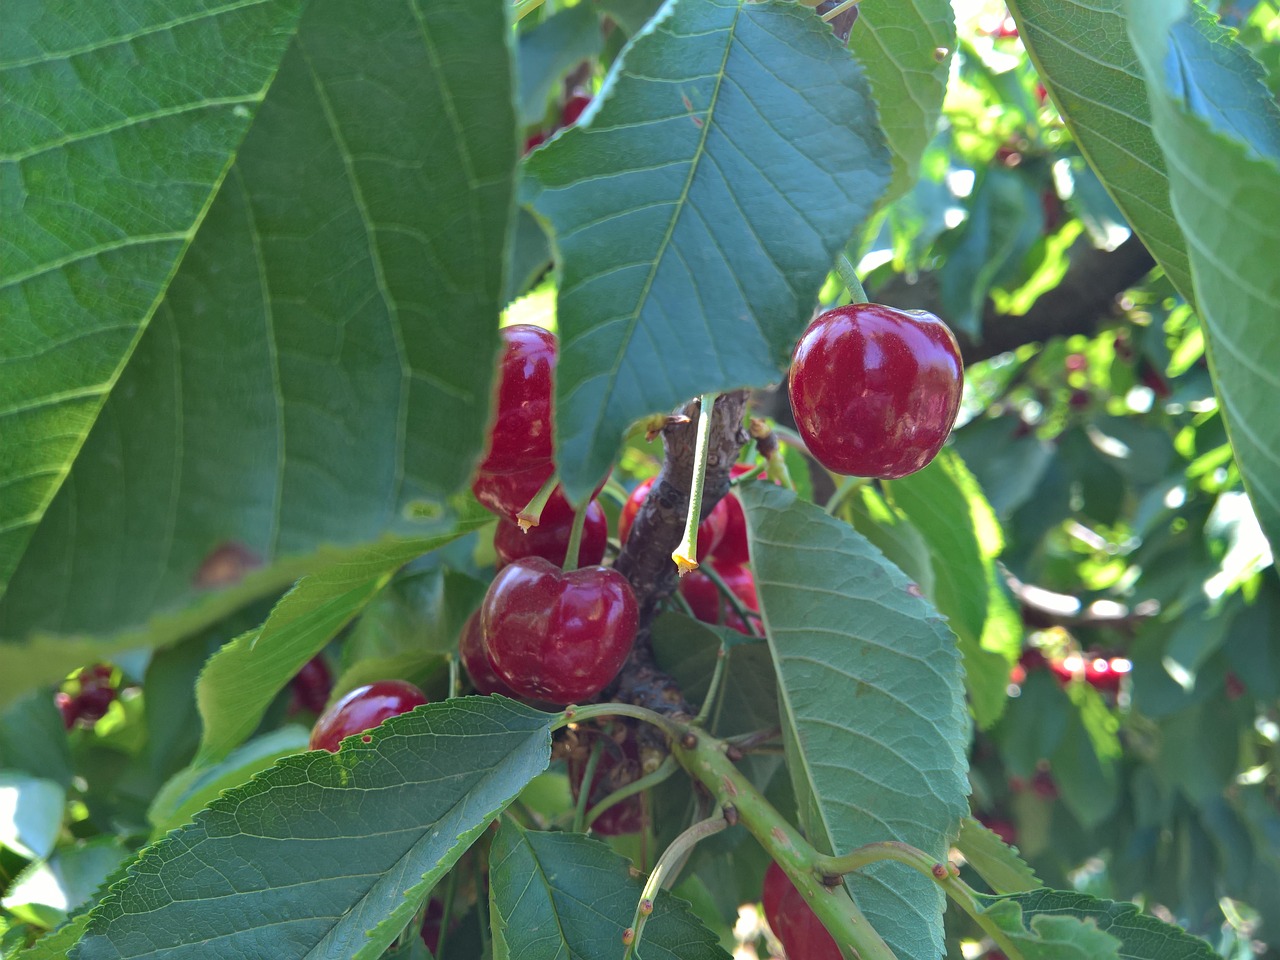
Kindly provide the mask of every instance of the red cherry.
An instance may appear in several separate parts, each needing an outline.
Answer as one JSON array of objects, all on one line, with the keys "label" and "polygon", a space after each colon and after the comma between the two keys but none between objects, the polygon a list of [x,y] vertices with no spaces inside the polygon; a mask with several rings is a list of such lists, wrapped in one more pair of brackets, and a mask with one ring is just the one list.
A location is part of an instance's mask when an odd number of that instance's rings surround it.
[{"label": "red cherry", "polygon": [[[574,517],[574,510],[563,495],[561,488],[557,487],[543,509],[539,524],[526,532],[515,522],[504,517],[498,521],[494,536],[494,547],[498,557],[498,569],[523,557],[540,556],[559,566],[564,566]],[[603,508],[593,499],[587,509],[578,560],[578,566],[598,565],[604,556],[608,535],[608,524]]]},{"label": "red cherry", "polygon": [[[729,603],[725,602],[714,582],[704,573],[695,570],[681,579],[679,589],[698,620],[712,624],[722,624],[746,635],[752,632]],[[713,561],[714,567],[734,595],[750,610],[759,611],[758,600],[752,572],[744,566],[723,567],[718,561]]]},{"label": "red cherry", "polygon": [[443,927],[443,904],[438,900],[432,899],[424,912],[423,920],[420,930],[421,938],[433,957],[438,950],[440,937]]},{"label": "red cherry", "polygon": [[65,692],[59,691],[54,696],[55,703],[62,716],[65,728],[69,730],[74,726],[79,716],[79,705],[77,699]]},{"label": "red cherry", "polygon": [[517,516],[541,489],[554,472],[554,463],[548,459],[527,470],[505,474],[478,473],[472,484],[472,491],[482,505],[499,516],[514,522]]},{"label": "red cherry", "polygon": [[783,870],[772,861],[765,873],[762,895],[762,902],[766,919],[772,931],[782,945],[788,957],[797,960],[841,960],[842,955],[836,943],[802,895],[794,886]]},{"label": "red cherry", "polygon": [[[727,510],[723,499],[716,506],[708,516],[699,523],[696,559],[701,564],[717,547],[723,537],[727,522]],[[651,478],[641,482],[632,492],[622,509],[619,519],[619,539],[625,543],[632,525],[656,478]]]},{"label": "red cherry", "polygon": [[790,400],[799,431],[811,454],[827,469],[840,474],[886,478],[904,477],[926,466],[940,452],[958,413],[963,384],[963,366],[955,337],[942,321],[925,311],[905,311],[867,302],[838,308],[818,316],[801,338],[794,352],[789,383]]},{"label": "red cherry", "polygon": [[515,694],[495,672],[486,652],[483,643],[479,610],[469,617],[464,625],[459,642],[459,653],[461,661],[476,691],[482,695],[498,694],[515,698]]},{"label": "red cherry", "polygon": [[303,665],[291,681],[293,707],[318,714],[323,712],[332,689],[332,675],[322,657],[317,655]]},{"label": "red cherry", "polygon": [[1085,409],[1091,404],[1092,398],[1088,391],[1081,389],[1073,389],[1070,394],[1068,400],[1068,404],[1070,408],[1078,410]]},{"label": "red cherry", "polygon": [[356,688],[349,692],[321,715],[313,728],[310,739],[310,748],[337,752],[341,741],[347,737],[376,727],[389,718],[404,713],[429,702],[420,689],[409,683],[397,680],[387,680]]},{"label": "red cherry", "polygon": [[538,131],[527,138],[524,145],[523,154],[527,155],[548,139],[546,132]]},{"label": "red cherry", "polygon": [[89,685],[84,687],[79,695],[75,698],[77,706],[78,715],[77,719],[90,725],[104,716],[117,695],[114,688],[93,685]]},{"label": "red cherry", "polygon": [[507,474],[527,471],[553,458],[553,428],[552,411],[553,371],[556,361],[556,337],[545,329],[531,324],[518,324],[501,329],[501,336],[506,346],[499,361],[497,398],[494,421],[490,430],[488,450],[477,471],[482,474]]},{"label": "red cherry", "polygon": [[580,702],[595,696],[615,677],[632,647],[638,627],[638,603],[629,581],[619,572],[599,565],[565,572],[541,557],[519,559],[498,572],[481,606],[483,643],[497,675],[520,695],[558,704]]},{"label": "red cherry", "polygon": [[975,819],[989,830],[994,833],[1007,845],[1016,845],[1017,837],[1016,827],[1011,821],[998,817],[990,817],[979,815]]},{"label": "red cherry", "polygon": [[[589,792],[588,807],[600,802],[615,791],[636,780],[642,775],[639,747],[633,736],[627,735],[620,742],[609,736],[600,733],[595,739],[601,740],[601,753]],[[645,827],[645,811],[642,797],[637,794],[609,807],[591,823],[590,831],[603,836],[615,836],[640,832]],[[568,757],[567,768],[574,804],[578,801],[590,754],[589,748]]]},{"label": "red cherry", "polygon": [[591,102],[591,97],[579,94],[569,98],[564,105],[561,116],[562,126],[570,126],[576,122]]},{"label": "red cherry", "polygon": [[[726,520],[724,533],[714,552],[714,558],[718,568],[745,565],[749,560],[749,551],[745,513],[738,498],[731,492],[726,495],[718,506],[724,506]],[[736,478],[749,472],[756,467],[750,464],[735,464],[731,469],[731,477]]]}]

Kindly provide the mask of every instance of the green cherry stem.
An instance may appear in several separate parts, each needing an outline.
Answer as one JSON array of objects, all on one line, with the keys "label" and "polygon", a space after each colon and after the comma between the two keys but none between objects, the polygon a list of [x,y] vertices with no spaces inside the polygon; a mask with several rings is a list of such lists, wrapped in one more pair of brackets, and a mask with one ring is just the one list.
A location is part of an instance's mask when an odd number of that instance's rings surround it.
[{"label": "green cherry stem", "polygon": [[695,449],[695,461],[690,494],[690,500],[684,535],[672,555],[681,576],[697,568],[697,532],[701,517],[701,510],[705,481],[705,476],[712,422],[712,414],[716,394],[704,394],[700,399],[700,408]]},{"label": "green cherry stem", "polygon": [[586,815],[585,824],[589,828],[593,822],[608,809],[625,800],[666,780],[679,768],[669,755],[657,769],[621,787],[590,808]]},{"label": "green cherry stem", "polygon": [[[854,266],[845,253],[841,252],[838,256],[836,262],[836,271],[850,293],[852,303],[869,303],[867,296]],[[833,15],[836,14],[840,8],[829,12]]]},{"label": "green cherry stem", "polygon": [[712,817],[694,824],[673,840],[657,861],[642,891],[641,899],[634,914],[633,923],[627,932],[625,960],[636,957],[644,926],[652,912],[655,899],[666,877],[679,864],[683,862],[688,852],[701,840],[727,828],[730,824],[722,812]]},{"label": "green cherry stem", "polygon": [[725,743],[700,731],[687,727],[681,737],[672,740],[672,752],[678,762],[714,796],[722,809],[733,808],[732,817],[742,824],[782,868],[847,956],[861,960],[898,960],[895,955],[842,887],[828,888],[822,882],[822,875],[812,867],[819,855],[795,829],[736,768],[727,755]]},{"label": "green cherry stem", "polygon": [[824,509],[827,514],[834,516],[837,510],[849,495],[855,492],[870,482],[870,478],[860,477],[849,477],[842,483],[838,485],[835,491],[826,503]]},{"label": "green cherry stem", "polygon": [[577,569],[579,564],[581,543],[585,524],[586,515],[592,501],[588,501],[576,511],[570,533],[563,570],[567,572]]},{"label": "green cherry stem", "polygon": [[553,473],[529,502],[517,515],[517,523],[526,533],[529,528],[539,525],[542,511],[559,482],[558,471]]},{"label": "green cherry stem", "polygon": [[896,841],[885,841],[868,844],[839,857],[818,856],[813,866],[820,874],[836,876],[850,873],[877,862],[890,861],[903,864],[930,878],[993,939],[1002,951],[1012,960],[1021,960],[1022,954],[1003,931],[983,910],[972,889],[959,878],[957,869],[949,863],[937,860],[912,845]]},{"label": "green cherry stem", "polygon": [[694,725],[701,727],[705,725],[710,714],[712,707],[719,692],[719,688],[722,681],[727,660],[727,650],[722,642],[717,652],[717,657],[712,676],[702,705],[694,721]]},{"label": "green cherry stem", "polygon": [[734,593],[715,569],[713,564],[708,564],[701,570],[714,584],[718,590],[755,637],[761,636],[755,628],[754,619],[758,619],[759,614],[749,609]]},{"label": "green cherry stem", "polygon": [[574,723],[600,718],[624,716],[650,723],[663,731],[668,737],[675,738],[684,734],[684,727],[672,719],[649,709],[635,705],[617,702],[605,702],[594,704],[568,706],[562,713],[559,720],[554,726],[558,728]]},{"label": "green cherry stem", "polygon": [[751,470],[734,477],[730,481],[731,487],[740,486],[748,482],[753,481],[766,473],[768,469],[768,462],[760,462],[753,466]]},{"label": "green cherry stem", "polygon": [[583,833],[588,822],[587,813],[590,791],[594,781],[602,753],[602,740],[597,737],[592,746],[582,778],[572,826],[573,833]]},{"label": "green cherry stem", "polygon": [[821,19],[825,22],[830,22],[841,13],[852,7],[856,6],[861,0],[846,0],[829,11],[822,15]]}]

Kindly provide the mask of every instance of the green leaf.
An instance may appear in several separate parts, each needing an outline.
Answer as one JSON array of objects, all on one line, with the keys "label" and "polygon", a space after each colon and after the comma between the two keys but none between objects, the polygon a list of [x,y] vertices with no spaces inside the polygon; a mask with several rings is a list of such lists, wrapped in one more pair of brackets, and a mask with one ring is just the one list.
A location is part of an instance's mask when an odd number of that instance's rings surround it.
[{"label": "green leaf", "polygon": [[0,847],[5,847],[27,859],[38,859],[46,857],[52,852],[62,825],[65,790],[60,784],[10,771],[0,771]]},{"label": "green leaf", "polygon": [[25,921],[51,928],[64,921],[67,916],[88,903],[105,880],[119,868],[130,852],[116,836],[104,836],[58,849],[48,861],[33,863],[17,877],[6,891],[1,905]]},{"label": "green leaf", "polygon": [[[812,804],[801,804],[802,820],[811,841],[841,854],[872,841],[901,840],[943,860],[968,810],[965,756],[968,723],[954,638],[908,579],[849,526],[772,485],[756,483],[739,492],[748,514],[751,555],[779,685],[784,729],[788,734],[788,762],[799,798],[811,793]],[[903,960],[922,960],[942,955],[942,895],[936,884],[899,864],[879,864],[848,879],[849,890],[870,921]]]},{"label": "green leaf", "polygon": [[1275,397],[1280,386],[1280,339],[1275,337],[1275,319],[1280,310],[1280,278],[1271,255],[1280,245],[1280,220],[1270,214],[1280,207],[1280,109],[1263,85],[1261,68],[1216,20],[1182,0],[1152,3],[1130,0],[1129,34],[1147,79],[1156,136],[1169,163],[1171,203],[1188,242],[1198,308],[1207,332],[1211,372],[1233,449],[1261,527],[1273,543],[1280,542],[1280,420],[1275,415]]},{"label": "green leaf", "polygon": [[1185,236],[1170,204],[1168,167],[1153,130],[1147,82],[1127,34],[1126,0],[1009,0],[1008,5],[1041,79],[1052,96],[1077,145],[1146,247],[1184,298],[1196,303]]},{"label": "green leaf", "polygon": [[518,98],[518,121],[523,126],[531,126],[542,121],[547,111],[548,97],[566,73],[584,59],[596,56],[602,48],[602,37],[599,18],[592,3],[584,3],[559,11],[520,35],[518,46],[519,83]]},{"label": "green leaf", "polygon": [[900,3],[866,4],[850,34],[849,46],[864,67],[891,154],[893,176],[884,203],[906,192],[917,181],[921,156],[936,132],[956,44],[955,22],[950,0],[906,0]]},{"label": "green leaf", "polygon": [[[1098,954],[1054,953],[1028,953],[1028,960],[1036,960],[1040,957],[1080,957],[1084,960],[1114,956],[1127,960],[1217,960],[1218,955],[1202,940],[1187,933],[1178,927],[1141,913],[1134,903],[1104,900],[1070,891],[1042,889],[1006,897],[980,897],[989,916],[1018,920],[1018,930],[1024,921],[1040,933],[1067,928],[1048,926],[1045,921],[1072,919],[1096,924],[1097,931],[1119,943],[1119,953],[1101,939],[1096,939]],[[1018,907],[1015,912],[1000,904]]]},{"label": "green leaf", "polygon": [[208,661],[198,680],[196,694],[204,724],[197,764],[203,765],[221,759],[254,731],[272,700],[308,660],[316,654],[380,592],[394,572],[410,560],[450,542],[488,521],[488,517],[473,516],[450,532],[434,538],[385,543],[303,579],[278,603],[262,627],[238,636]]},{"label": "green leaf", "polygon": [[[629,862],[602,843],[577,834],[530,832],[509,821],[504,821],[492,844],[490,864],[495,960],[547,960],[623,956],[622,933],[632,925],[643,884],[631,875]],[[720,960],[729,956],[718,944],[718,938],[700,923],[684,902],[661,890],[644,929],[639,954],[648,960]]]},{"label": "green leaf", "polygon": [[968,862],[997,894],[1024,892],[1039,888],[1041,884],[1033,871],[1019,856],[1016,848],[1005,844],[996,834],[973,818],[967,818],[963,821],[956,846]]},{"label": "green leaf", "polygon": [[845,499],[840,511],[841,516],[919,586],[926,597],[934,597],[936,581],[932,565],[932,556],[927,543],[919,531],[904,514],[887,503],[879,490],[870,485],[863,485],[857,492]]},{"label": "green leaf", "polygon": [[89,928],[71,956],[76,960],[191,957],[215,942],[224,956],[376,958],[388,946],[429,890],[511,800],[549,762],[551,729],[557,718],[497,697],[457,699],[428,705],[391,719],[365,737],[348,738],[339,754],[313,752],[285,759],[246,785],[224,793],[187,826],[147,848],[122,882],[92,911]]},{"label": "green leaf", "polygon": [[1023,960],[1121,960],[1119,941],[1090,923],[1074,916],[1061,916],[1052,914],[1024,917],[1021,907],[1015,898],[998,899],[991,898],[992,903],[983,911],[989,919],[997,925],[1016,949]]},{"label": "green leaf", "polygon": [[37,633],[111,635],[130,632],[133,644],[165,642],[208,624],[251,597],[270,592],[317,568],[324,550],[360,547],[388,534],[423,535],[422,516],[465,482],[480,452],[488,410],[517,154],[509,61],[511,37],[502,0],[394,0],[354,16],[342,0],[315,0],[309,9],[260,113],[163,302],[16,573],[0,615],[0,637],[23,640]]},{"label": "green leaf", "polygon": [[0,717],[0,767],[23,772],[39,778],[56,782],[65,788],[71,785],[73,773],[67,733],[61,713],[47,690],[39,690],[32,693],[7,709]]},{"label": "green leaf", "polygon": [[781,2],[738,3],[733,0],[670,0],[630,44],[582,121],[527,158],[526,201],[553,227],[560,272],[557,313],[562,339],[557,371],[557,455],[569,497],[584,498],[613,462],[626,426],[636,419],[708,391],[777,382],[837,253],[873,208],[887,184],[889,166],[865,80],[849,54],[810,9]]},{"label": "green leaf", "polygon": [[268,0],[219,6],[190,0],[142,5],[96,4],[92,12],[72,0],[20,0],[8,5],[0,41],[0,84],[7,110],[0,138],[0,197],[5,225],[0,242],[0,314],[6,321],[0,349],[0,597],[37,525],[62,483],[150,319],[270,85],[297,22],[301,0]]},{"label": "green leaf", "polygon": [[281,758],[308,750],[309,730],[297,725],[289,725],[256,738],[234,749],[223,759],[209,766],[191,766],[180,771],[167,781],[156,794],[148,810],[148,818],[153,826],[152,838],[157,838],[189,821],[196,813],[224,791],[243,784]]},{"label": "green leaf", "polygon": [[978,484],[958,455],[946,450],[927,467],[907,477],[884,483],[886,496],[918,529],[928,546],[936,582],[931,598],[959,637],[965,668],[965,681],[978,727],[988,729],[1006,709],[1009,670],[1021,647],[1022,625],[1005,593],[995,560],[1003,546],[998,523]]}]

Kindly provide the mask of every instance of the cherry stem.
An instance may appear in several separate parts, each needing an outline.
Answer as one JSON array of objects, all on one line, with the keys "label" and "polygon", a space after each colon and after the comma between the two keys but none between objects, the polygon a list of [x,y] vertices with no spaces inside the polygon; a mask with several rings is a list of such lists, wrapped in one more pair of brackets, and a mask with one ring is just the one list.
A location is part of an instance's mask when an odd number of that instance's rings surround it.
[{"label": "cherry stem", "polygon": [[698,842],[727,828],[730,824],[721,811],[714,816],[697,823],[687,829],[672,841],[657,861],[642,891],[641,899],[636,909],[631,928],[635,935],[627,944],[624,960],[635,956],[641,939],[644,926],[653,909],[653,905],[657,894],[668,874],[673,874],[675,867],[683,862],[687,855]]},{"label": "cherry stem", "polygon": [[700,399],[700,410],[696,437],[693,472],[688,512],[683,539],[671,554],[681,576],[697,568],[697,533],[701,518],[701,509],[705,484],[705,476],[712,422],[712,415],[716,394],[703,394]]},{"label": "cherry stem", "polygon": [[755,441],[758,452],[765,457],[770,479],[781,484],[787,489],[794,491],[795,486],[784,458],[778,438],[767,421],[762,418],[751,418],[748,431]]},{"label": "cherry stem", "polygon": [[588,828],[602,814],[617,804],[668,779],[679,767],[669,755],[657,769],[621,787],[590,808],[585,817],[585,824]]},{"label": "cherry stem", "polygon": [[523,531],[527,532],[529,528],[539,525],[542,512],[559,482],[558,471],[553,473],[529,502],[517,515],[517,523]]},{"label": "cherry stem", "polygon": [[719,648],[716,661],[704,700],[694,721],[695,725],[702,726],[706,723],[719,690],[724,674],[726,662],[728,658],[726,647],[722,642]]},{"label": "cherry stem", "polygon": [[730,485],[732,487],[744,485],[745,483],[753,481],[766,473],[768,469],[768,462],[761,462],[754,465],[750,471],[743,473],[738,476],[731,478]]},{"label": "cherry stem", "polygon": [[624,507],[629,498],[630,494],[617,480],[610,476],[602,489],[602,494],[606,495],[612,499],[619,507]]},{"label": "cherry stem", "polygon": [[587,762],[579,788],[579,793],[572,827],[573,832],[580,833],[584,832],[587,821],[587,810],[589,797],[601,756],[603,744],[602,735],[595,737]]},{"label": "cherry stem", "polygon": [[829,499],[824,509],[827,514],[833,515],[846,498],[870,482],[870,478],[860,477],[851,477],[846,479],[844,483],[838,485],[836,490]]},{"label": "cherry stem", "polygon": [[712,564],[708,564],[702,571],[714,584],[754,637],[761,637],[760,633],[756,630],[754,620],[759,616],[757,612],[750,610],[730,588]]},{"label": "cherry stem", "polygon": [[571,529],[566,551],[566,557],[563,570],[567,572],[577,569],[579,564],[581,543],[585,524],[586,514],[593,501],[589,500],[576,511]]},{"label": "cherry stem", "polygon": [[825,22],[830,22],[842,13],[847,10],[858,5],[861,0],[844,0],[844,1],[821,16],[821,19]]},{"label": "cherry stem", "polygon": [[938,860],[910,844],[897,841],[884,841],[867,844],[839,857],[819,856],[814,860],[814,868],[820,875],[841,876],[878,862],[891,861],[905,865],[930,878],[990,936],[1011,960],[1021,960],[1022,954],[997,924],[985,914],[972,889],[959,878],[957,869],[948,862]]},{"label": "cherry stem", "polygon": [[565,708],[560,719],[554,726],[558,728],[573,723],[578,723],[593,719],[623,716],[643,721],[659,728],[669,737],[679,737],[685,732],[684,727],[671,718],[637,705],[612,701],[601,703],[582,705],[573,705]]},{"label": "cherry stem", "polygon": [[[847,256],[843,252],[838,255],[836,262],[836,271],[849,291],[852,303],[868,303],[868,298],[854,266]],[[845,7],[853,4],[843,4],[829,13],[824,19],[828,19],[837,14]]]},{"label": "cherry stem", "polygon": [[701,731],[686,728],[686,733],[672,740],[672,752],[678,762],[714,796],[722,809],[734,807],[738,820],[780,866],[847,956],[855,956],[863,960],[897,960],[896,955],[875,930],[843,888],[827,888],[822,881],[823,875],[813,868],[820,855],[735,766],[728,757],[725,743]]}]

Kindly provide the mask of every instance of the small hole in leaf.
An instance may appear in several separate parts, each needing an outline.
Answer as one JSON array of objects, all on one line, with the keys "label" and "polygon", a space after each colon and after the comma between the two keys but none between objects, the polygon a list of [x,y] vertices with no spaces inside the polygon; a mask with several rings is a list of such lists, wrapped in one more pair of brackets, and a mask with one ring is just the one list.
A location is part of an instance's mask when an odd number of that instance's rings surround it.
[{"label": "small hole in leaf", "polygon": [[362,742],[366,743],[370,743],[372,740],[372,736],[366,734],[361,737]]}]

